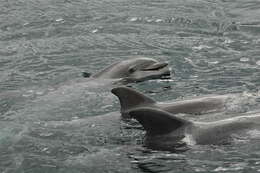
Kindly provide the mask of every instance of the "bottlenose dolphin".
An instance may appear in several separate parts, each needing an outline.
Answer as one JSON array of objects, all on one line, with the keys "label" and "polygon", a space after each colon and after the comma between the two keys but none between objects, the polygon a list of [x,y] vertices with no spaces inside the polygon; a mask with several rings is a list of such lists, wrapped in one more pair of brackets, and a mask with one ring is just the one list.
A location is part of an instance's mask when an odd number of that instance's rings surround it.
[{"label": "bottlenose dolphin", "polygon": [[97,73],[90,76],[90,78],[99,79],[115,79],[120,80],[120,81],[125,83],[134,82],[139,82],[151,79],[156,79],[166,77],[166,76],[170,76],[170,70],[168,66],[168,63],[164,62],[160,62],[154,59],[145,57],[138,57],[140,58],[135,58],[118,62],[115,63],[109,66]]},{"label": "bottlenose dolphin", "polygon": [[[93,90],[93,88],[100,88],[101,90],[107,88],[108,91],[110,91],[112,86],[111,84],[124,84],[132,82],[139,82],[151,79],[154,79],[168,77],[170,76],[170,70],[166,62],[160,62],[151,58],[139,57],[115,63],[111,65],[99,72],[91,76],[87,79],[78,78],[71,80],[66,81],[60,84],[56,84],[49,87],[43,88],[36,87],[26,88],[21,91],[9,91],[5,93],[0,94],[0,98],[4,100],[4,102],[10,102],[9,99],[13,102],[17,102],[21,100],[21,103],[24,102],[25,98],[30,98],[35,99],[36,97],[40,99],[49,100],[47,103],[52,107],[60,105],[63,103],[73,102],[75,104],[67,104],[76,106],[75,101],[82,97],[89,90]],[[6,113],[11,107],[11,106],[6,109],[2,110],[2,113]],[[89,73],[83,72],[83,75],[86,77],[90,75]],[[46,108],[41,105],[41,110]],[[38,108],[41,104],[40,102]],[[48,107],[46,109],[50,109]]]},{"label": "bottlenose dolphin", "polygon": [[195,98],[187,100],[183,100],[171,102],[166,102],[162,103],[154,101],[153,99],[131,88],[127,87],[116,87],[111,90],[111,92],[117,96],[119,98],[121,107],[121,113],[123,117],[127,118],[128,116],[128,112],[134,109],[142,107],[149,107],[158,108],[165,111],[176,114],[177,113],[197,114],[204,113],[208,113],[221,110],[225,107],[225,102],[229,97],[230,99],[231,95],[218,95],[196,98]]},{"label": "bottlenose dolphin", "polygon": [[245,132],[252,130],[260,130],[260,114],[255,114],[240,116],[235,117],[217,121],[213,122],[193,122],[177,117],[173,114],[159,109],[149,108],[138,108],[140,109],[133,110],[129,112],[130,116],[140,122],[146,131],[145,144],[149,148],[161,150],[174,150],[174,148],[184,145],[193,145],[197,144],[201,145],[208,144],[224,144],[228,143],[232,139],[241,135],[247,135]]}]

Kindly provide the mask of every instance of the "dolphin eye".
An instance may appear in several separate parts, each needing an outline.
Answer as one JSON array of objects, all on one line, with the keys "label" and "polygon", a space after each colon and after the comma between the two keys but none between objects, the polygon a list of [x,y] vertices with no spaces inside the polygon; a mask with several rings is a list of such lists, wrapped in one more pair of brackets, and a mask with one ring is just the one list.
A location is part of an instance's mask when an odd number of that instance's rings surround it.
[{"label": "dolphin eye", "polygon": [[133,73],[137,70],[134,68],[130,68],[128,69],[129,73]]}]

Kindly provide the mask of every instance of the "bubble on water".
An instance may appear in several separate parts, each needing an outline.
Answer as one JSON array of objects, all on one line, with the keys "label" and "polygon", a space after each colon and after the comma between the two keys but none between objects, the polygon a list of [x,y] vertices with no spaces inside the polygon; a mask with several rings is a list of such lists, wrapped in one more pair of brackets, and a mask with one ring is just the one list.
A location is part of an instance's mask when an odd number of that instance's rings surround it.
[{"label": "bubble on water", "polygon": [[128,21],[134,22],[138,20],[138,18],[137,17],[133,17]]},{"label": "bubble on water", "polygon": [[22,25],[25,26],[29,25],[29,22],[26,22]]},{"label": "bubble on water", "polygon": [[53,133],[49,132],[45,133],[40,133],[39,135],[43,137],[49,137],[53,135]]},{"label": "bubble on water", "polygon": [[231,44],[229,43],[235,42],[229,39],[225,39],[224,43],[227,44]]},{"label": "bubble on water", "polygon": [[195,172],[205,172],[206,170],[207,169],[201,168],[195,168]]},{"label": "bubble on water", "polygon": [[36,95],[43,95],[44,93],[44,91],[38,91],[37,90]]},{"label": "bubble on water", "polygon": [[73,122],[74,121],[76,121],[80,118],[77,116],[75,116],[71,118]]},{"label": "bubble on water", "polygon": [[[150,80],[151,82],[160,83],[171,82],[175,81],[172,79],[168,79],[164,78],[166,79],[159,79],[155,80],[154,78],[154,80]],[[166,86],[166,88],[167,88],[167,87]]]},{"label": "bubble on water", "polygon": [[239,61],[244,62],[248,62],[250,59],[246,57],[243,57],[239,59],[241,60]]},{"label": "bubble on water", "polygon": [[92,29],[92,33],[97,33],[98,31],[98,29],[94,29],[93,31]]},{"label": "bubble on water", "polygon": [[161,19],[157,19],[154,21],[158,23],[164,21]]},{"label": "bubble on water", "polygon": [[219,63],[219,61],[212,61],[207,63],[212,64],[214,65]]},{"label": "bubble on water", "polygon": [[46,147],[41,150],[41,151],[49,154],[50,152],[48,147]]},{"label": "bubble on water", "polygon": [[103,108],[101,109],[107,109],[114,106],[112,105],[106,105],[101,107]]},{"label": "bubble on water", "polygon": [[65,20],[63,18],[59,18],[54,21],[59,22],[61,22]]},{"label": "bubble on water", "polygon": [[227,171],[228,169],[227,168],[219,167],[213,170],[213,171],[217,172],[222,171]]},{"label": "bubble on water", "polygon": [[31,95],[26,94],[22,94],[23,97],[30,97]]},{"label": "bubble on water", "polygon": [[141,162],[137,160],[132,160],[134,161],[129,161],[134,164]]},{"label": "bubble on water", "polygon": [[196,46],[192,47],[193,50],[197,50],[208,49],[212,47],[205,45],[198,45],[200,46]]},{"label": "bubble on water", "polygon": [[246,44],[250,43],[247,41],[241,41],[241,43]]},{"label": "bubble on water", "polygon": [[31,90],[33,89],[29,90],[25,91],[26,92],[21,95],[24,97],[28,97],[26,98],[30,97],[33,97],[35,94],[35,90]]},{"label": "bubble on water", "polygon": [[154,21],[151,19],[147,19],[146,21],[150,23],[150,22]]},{"label": "bubble on water", "polygon": [[237,163],[235,164],[230,164],[229,167],[220,167],[222,166],[215,168],[217,169],[212,170],[215,172],[226,171],[236,171],[243,170],[246,165],[247,167],[247,163]]},{"label": "bubble on water", "polygon": [[44,75],[46,73],[44,72],[38,72],[38,75]]},{"label": "bubble on water", "polygon": [[42,151],[47,151],[48,150],[47,146],[46,148],[43,148]]},{"label": "bubble on water", "polygon": [[50,87],[49,86],[48,91],[54,91],[56,89],[51,87]]}]

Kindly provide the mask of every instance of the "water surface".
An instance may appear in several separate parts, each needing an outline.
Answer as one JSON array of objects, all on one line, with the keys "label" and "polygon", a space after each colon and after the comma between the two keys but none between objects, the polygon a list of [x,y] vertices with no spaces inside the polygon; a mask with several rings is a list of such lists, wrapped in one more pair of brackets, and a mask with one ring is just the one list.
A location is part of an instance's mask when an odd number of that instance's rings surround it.
[{"label": "water surface", "polygon": [[[89,129],[87,125],[92,121],[87,119],[100,115],[104,116],[119,115],[119,102],[109,91],[114,86],[89,81],[81,76],[82,72],[94,73],[113,62],[132,58],[136,56],[145,56],[169,62],[174,74],[171,80],[166,81],[156,80],[130,85],[159,101],[163,101],[216,94],[238,93],[242,96],[232,100],[225,112],[195,117],[189,116],[192,120],[201,119],[218,119],[259,110],[260,58],[260,5],[259,1],[239,0],[234,1],[184,0],[148,0],[102,0],[98,1],[88,0],[58,0],[54,1],[46,0],[31,1],[0,0],[0,147],[0,172],[6,173],[17,172],[63,172],[75,173],[86,172],[232,172],[260,172],[259,131],[251,131],[247,137],[236,141],[229,145],[219,146],[192,146],[189,151],[176,153],[150,150],[142,146],[143,131],[130,129],[119,131],[126,125],[121,123]],[[107,134],[101,128],[107,128],[112,131]]]}]

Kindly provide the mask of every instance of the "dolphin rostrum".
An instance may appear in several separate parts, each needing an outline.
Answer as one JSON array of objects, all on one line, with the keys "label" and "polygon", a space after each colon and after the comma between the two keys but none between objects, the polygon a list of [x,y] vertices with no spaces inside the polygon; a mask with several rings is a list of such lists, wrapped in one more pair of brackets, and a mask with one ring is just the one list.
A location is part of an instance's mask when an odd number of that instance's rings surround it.
[{"label": "dolphin rostrum", "polygon": [[180,146],[182,144],[191,145],[200,144],[198,145],[211,144],[225,144],[229,142],[234,138],[240,135],[247,135],[245,132],[252,130],[260,130],[260,114],[252,114],[240,116],[212,122],[193,122],[176,116],[170,113],[159,109],[151,108],[139,108],[129,112],[130,116],[140,122],[146,131],[145,144],[149,148],[161,150],[173,150],[176,146]]}]

